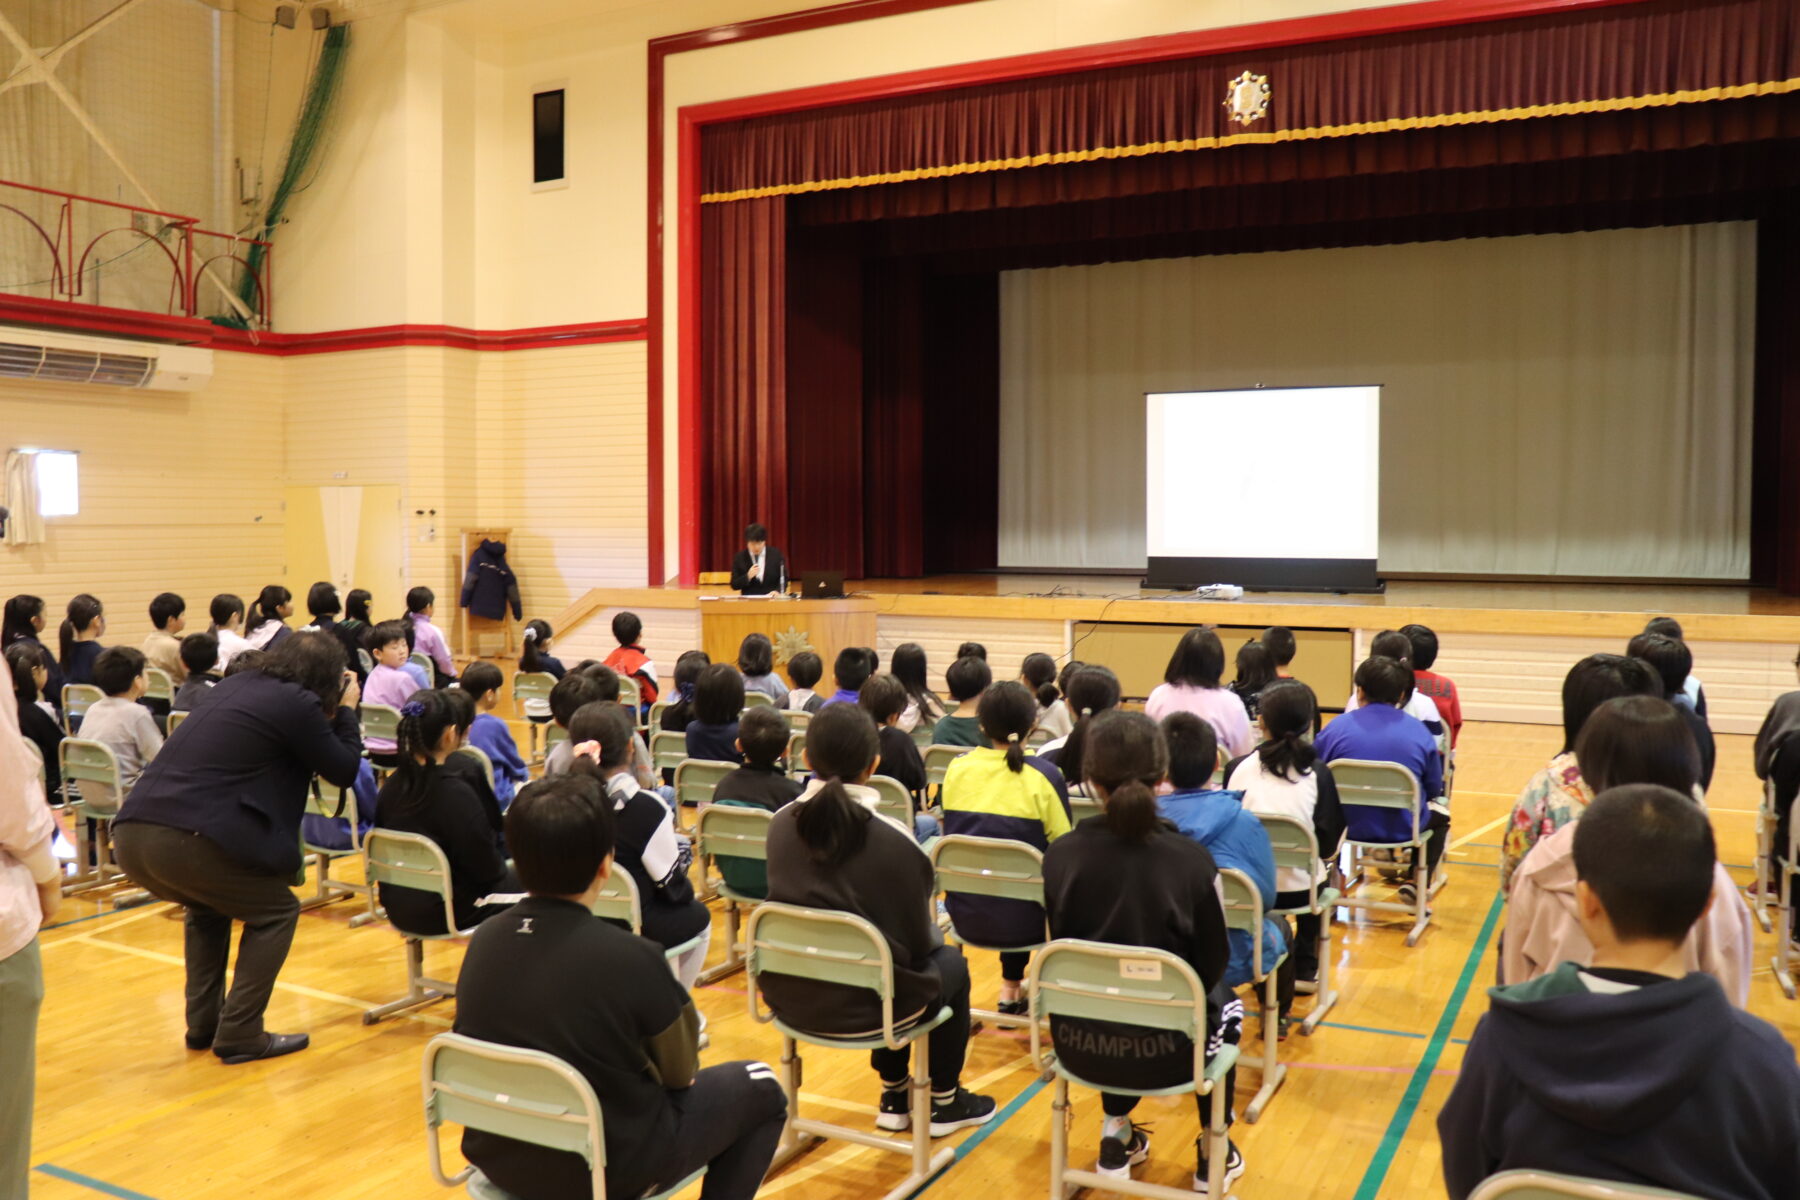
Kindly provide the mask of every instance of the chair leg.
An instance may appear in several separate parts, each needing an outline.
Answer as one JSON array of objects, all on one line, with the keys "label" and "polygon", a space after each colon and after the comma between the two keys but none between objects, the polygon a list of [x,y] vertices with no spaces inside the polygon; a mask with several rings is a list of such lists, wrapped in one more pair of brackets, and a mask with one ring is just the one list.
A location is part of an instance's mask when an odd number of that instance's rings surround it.
[{"label": "chair leg", "polygon": [[804,1152],[819,1140],[816,1136],[796,1129],[799,1112],[802,1067],[795,1039],[784,1036],[781,1063],[781,1081],[787,1104],[783,1131],[769,1168],[771,1173]]},{"label": "chair leg", "polygon": [[931,1085],[929,1070],[928,1048],[932,1033],[917,1037],[913,1044],[913,1067],[910,1089],[912,1132],[912,1175],[921,1182],[929,1176],[931,1167],[932,1137],[930,1129]]},{"label": "chair leg", "polygon": [[1228,1125],[1226,1120],[1224,1088],[1215,1084],[1210,1088],[1211,1106],[1209,1125],[1205,1133],[1208,1144],[1207,1168],[1208,1192],[1209,1197],[1224,1197],[1224,1175],[1229,1155]]},{"label": "chair leg", "polygon": [[392,1015],[427,1005],[449,997],[452,992],[435,988],[427,985],[434,982],[427,979],[423,971],[423,944],[420,939],[408,937],[404,943],[407,962],[407,993],[405,997],[365,1011],[362,1017],[363,1024],[372,1025]]},{"label": "chair leg", "polygon": [[1260,1087],[1244,1112],[1246,1122],[1255,1124],[1285,1080],[1286,1066],[1279,1062],[1279,1003],[1277,993],[1278,982],[1276,972],[1272,970],[1265,975],[1259,990],[1261,1035],[1264,1043],[1260,1069],[1262,1077]]},{"label": "chair leg", "polygon": [[1768,908],[1776,890],[1769,863],[1774,853],[1773,838],[1774,832],[1773,823],[1765,801],[1758,809],[1756,827],[1756,857],[1754,861],[1754,881],[1749,891],[1752,914],[1764,933],[1770,932],[1772,927]]},{"label": "chair leg", "polygon": [[1052,1110],[1050,1172],[1050,1200],[1066,1200],[1068,1193],[1064,1178],[1067,1169],[1069,1128],[1071,1119],[1068,1081],[1059,1076],[1054,1083]]},{"label": "chair leg", "polygon": [[1426,865],[1427,853],[1425,845],[1418,845],[1414,852],[1414,925],[1406,936],[1405,943],[1409,948],[1416,945],[1430,922],[1429,903],[1431,896],[1428,870]]},{"label": "chair leg", "polygon": [[1319,966],[1318,987],[1312,1007],[1301,1026],[1301,1033],[1310,1036],[1337,1001],[1338,997],[1331,981],[1331,928],[1334,906],[1326,906],[1320,916],[1320,931],[1318,940],[1317,955]]},{"label": "chair leg", "polygon": [[1792,964],[1793,918],[1793,875],[1782,862],[1779,866],[1779,904],[1776,917],[1776,954],[1771,961],[1775,979],[1785,996],[1791,1000],[1797,996]]},{"label": "chair leg", "polygon": [[725,960],[719,964],[702,972],[697,979],[698,984],[708,984],[729,976],[744,969],[745,962],[740,941],[741,909],[736,901],[726,900],[727,939]]}]

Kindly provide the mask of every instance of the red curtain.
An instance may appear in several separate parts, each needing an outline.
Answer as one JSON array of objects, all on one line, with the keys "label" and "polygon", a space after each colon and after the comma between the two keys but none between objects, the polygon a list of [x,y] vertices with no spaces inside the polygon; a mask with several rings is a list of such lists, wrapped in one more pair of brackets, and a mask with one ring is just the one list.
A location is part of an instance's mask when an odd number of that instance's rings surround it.
[{"label": "red curtain", "polygon": [[706,570],[725,569],[742,543],[743,526],[757,520],[778,531],[787,527],[787,202],[783,197],[704,207],[701,228],[704,286],[702,300],[702,392],[699,465],[701,562]]},{"label": "red curtain", "polygon": [[[1800,78],[1800,13],[1791,0],[1651,0],[1645,3],[1578,13],[1083,72],[749,119],[707,129],[702,191],[717,194],[975,164],[1005,175],[1039,157],[1108,148],[1164,146],[1242,134],[1223,104],[1228,81],[1245,71],[1268,76],[1273,90],[1268,115],[1249,128],[1250,134],[1335,128],[1375,133],[1381,124],[1454,114],[1510,112],[1522,116],[1540,106],[1700,93],[1716,88]],[[1304,157],[1322,142],[1356,140],[1339,136],[1288,145]],[[1516,119],[1496,123],[1495,129],[1532,123]]]},{"label": "red curtain", "polygon": [[852,577],[863,576],[864,490],[864,363],[862,263],[855,249],[834,229],[794,238],[790,244],[787,398],[787,520],[771,530],[797,569],[842,570]]},{"label": "red curtain", "polygon": [[1793,283],[1800,275],[1800,219],[1795,218],[1800,196],[1793,196],[1784,204],[1774,207],[1758,223],[1758,239],[1754,435],[1752,451],[1752,579],[1772,583],[1785,594],[1800,594],[1800,473],[1792,465],[1800,459],[1800,295]]}]

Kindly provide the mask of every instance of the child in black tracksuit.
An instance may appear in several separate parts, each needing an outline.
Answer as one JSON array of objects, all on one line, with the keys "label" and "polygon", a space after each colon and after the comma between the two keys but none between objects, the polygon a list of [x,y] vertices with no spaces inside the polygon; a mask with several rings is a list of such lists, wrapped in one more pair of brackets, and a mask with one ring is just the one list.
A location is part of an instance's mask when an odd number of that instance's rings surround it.
[{"label": "child in black tracksuit", "polygon": [[[1243,1007],[1223,983],[1230,953],[1227,927],[1216,887],[1217,869],[1209,851],[1159,818],[1153,789],[1166,772],[1167,752],[1160,729],[1144,714],[1114,711],[1092,718],[1083,745],[1084,775],[1105,808],[1050,845],[1044,857],[1045,903],[1051,938],[1074,938],[1170,951],[1192,965],[1208,992],[1208,1050],[1237,1042]],[[1186,1037],[1115,1023],[1053,1018],[1052,1029],[1057,1055],[1078,1077],[1144,1089],[1173,1086],[1194,1079],[1193,1045]],[[1104,1122],[1098,1172],[1128,1179],[1130,1166],[1147,1158],[1148,1135],[1128,1119],[1139,1097],[1103,1093]],[[1224,1176],[1226,1187],[1243,1173],[1242,1156],[1232,1144]],[[1207,1178],[1204,1137],[1198,1142],[1197,1181]],[[1234,1072],[1225,1081],[1225,1108],[1230,1111]],[[1204,1126],[1208,1101],[1198,1098]]]},{"label": "child in black tracksuit", "polygon": [[[770,812],[778,811],[801,795],[804,786],[784,772],[779,761],[788,744],[790,730],[784,712],[768,705],[746,709],[741,720],[736,744],[743,754],[745,764],[721,778],[715,787],[712,800],[718,804],[760,808]],[[738,894],[766,898],[767,876],[764,862],[752,858],[716,858],[724,883]]]}]

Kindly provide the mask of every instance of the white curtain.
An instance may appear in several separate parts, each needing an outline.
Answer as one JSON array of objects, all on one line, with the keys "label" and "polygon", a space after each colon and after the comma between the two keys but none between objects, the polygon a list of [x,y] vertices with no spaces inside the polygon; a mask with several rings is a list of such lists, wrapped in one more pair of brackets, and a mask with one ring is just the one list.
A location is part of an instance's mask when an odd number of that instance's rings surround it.
[{"label": "white curtain", "polygon": [[[1144,567],[1144,392],[1371,383],[1382,385],[1381,569],[1390,571],[1742,580],[1748,573],[1754,300],[1754,224],[1724,224],[1180,259],[1010,272],[1003,274],[999,564],[1023,568]],[[1262,460],[1264,487],[1282,487],[1283,446],[1306,431],[1271,427],[1257,443],[1193,447],[1195,503],[1204,504],[1208,460],[1228,455]]]},{"label": "white curtain", "polygon": [[9,450],[5,462],[3,504],[11,511],[6,523],[5,544],[15,546],[38,544],[44,542],[44,524],[40,511],[36,454]]}]

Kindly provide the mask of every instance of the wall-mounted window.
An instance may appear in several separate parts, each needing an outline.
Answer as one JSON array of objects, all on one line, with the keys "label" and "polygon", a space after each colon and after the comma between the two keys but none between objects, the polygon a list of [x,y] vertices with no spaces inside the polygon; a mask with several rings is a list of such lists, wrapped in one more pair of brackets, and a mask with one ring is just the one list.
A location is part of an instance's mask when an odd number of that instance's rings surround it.
[{"label": "wall-mounted window", "polygon": [[35,452],[40,514],[46,517],[79,515],[80,509],[78,453],[66,451],[39,450]]},{"label": "wall-mounted window", "polygon": [[532,125],[533,131],[533,186],[540,187],[566,183],[565,156],[565,90],[557,89],[537,91],[533,95]]}]

